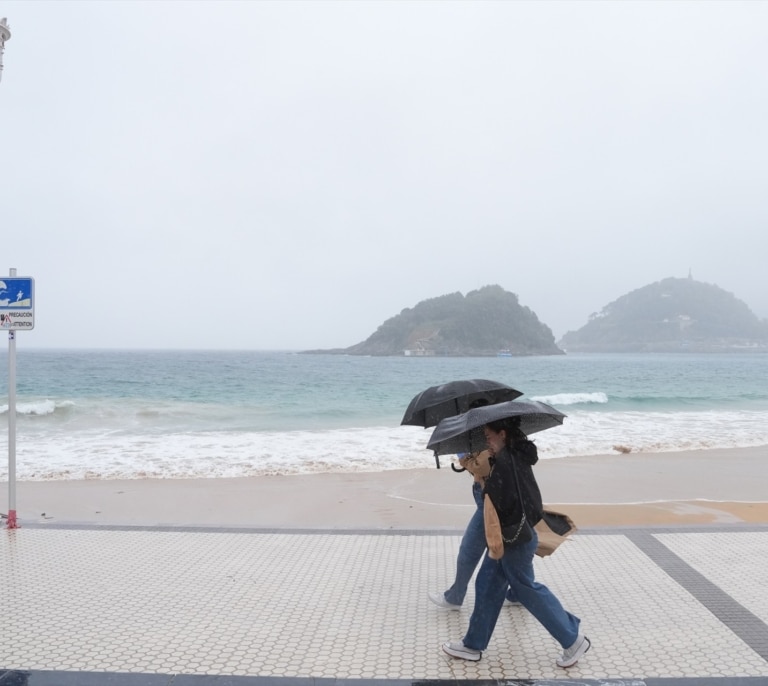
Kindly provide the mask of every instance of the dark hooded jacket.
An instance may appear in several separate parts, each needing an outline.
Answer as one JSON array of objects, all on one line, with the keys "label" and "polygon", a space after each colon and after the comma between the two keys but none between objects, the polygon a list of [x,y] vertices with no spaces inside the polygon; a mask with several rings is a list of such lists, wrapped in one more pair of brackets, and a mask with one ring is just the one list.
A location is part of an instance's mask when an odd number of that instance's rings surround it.
[{"label": "dark hooded jacket", "polygon": [[[517,525],[520,521],[524,510],[529,524],[533,526],[542,519],[543,508],[541,494],[531,467],[538,461],[536,445],[528,440],[517,440],[511,448],[506,447],[491,459],[491,471],[486,481],[484,491],[490,498],[498,514],[502,527]],[[520,488],[518,492],[517,481],[518,477]],[[522,494],[522,503],[519,494]]]}]

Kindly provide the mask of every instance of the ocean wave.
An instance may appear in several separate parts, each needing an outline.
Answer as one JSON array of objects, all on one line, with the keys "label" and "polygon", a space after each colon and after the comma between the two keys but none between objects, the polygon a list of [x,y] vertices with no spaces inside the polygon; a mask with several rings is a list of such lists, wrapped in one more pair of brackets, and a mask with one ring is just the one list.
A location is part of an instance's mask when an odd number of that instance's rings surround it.
[{"label": "ocean wave", "polygon": [[[67,410],[75,405],[72,401],[55,401],[48,399],[34,401],[22,402],[16,403],[16,411],[17,415],[35,416],[42,416],[53,415],[59,410]],[[8,413],[9,408],[8,404],[0,405],[0,415]]]},{"label": "ocean wave", "polygon": [[550,395],[546,395],[532,396],[532,400],[540,401],[552,405],[596,404],[604,404],[608,403],[608,397],[606,393],[600,392],[592,392],[588,393],[562,393]]},{"label": "ocean wave", "polygon": [[[167,434],[67,430],[17,441],[16,471],[18,480],[173,478],[213,478],[339,472],[372,472],[435,467],[434,455],[426,447],[432,430],[406,426],[267,432],[186,432]],[[578,456],[669,452],[768,445],[768,412],[680,412],[676,413],[600,412],[576,411],[568,415],[563,425],[534,435],[541,459],[565,459]],[[440,462],[447,467],[453,457],[443,456]],[[0,464],[0,479],[7,478],[4,464]]]}]

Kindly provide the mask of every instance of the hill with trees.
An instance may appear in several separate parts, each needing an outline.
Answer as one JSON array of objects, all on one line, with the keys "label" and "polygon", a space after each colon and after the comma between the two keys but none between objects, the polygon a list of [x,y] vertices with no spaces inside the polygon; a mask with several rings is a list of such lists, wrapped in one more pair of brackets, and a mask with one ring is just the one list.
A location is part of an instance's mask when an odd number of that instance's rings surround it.
[{"label": "hill with trees", "polygon": [[697,281],[690,278],[668,278],[633,291],[608,304],[599,312],[591,315],[587,324],[578,330],[566,333],[558,343],[569,352],[655,352],[678,351],[707,352],[768,349],[768,320],[759,320],[746,304],[718,286]]},{"label": "hill with trees", "polygon": [[562,354],[549,327],[540,322],[533,311],[519,303],[517,294],[505,291],[499,285],[490,285],[464,295],[458,292],[422,301],[412,308],[406,308],[399,314],[387,320],[365,341],[344,349],[306,351],[306,352],[382,356],[404,355],[421,356],[441,355],[446,356],[549,355]]}]

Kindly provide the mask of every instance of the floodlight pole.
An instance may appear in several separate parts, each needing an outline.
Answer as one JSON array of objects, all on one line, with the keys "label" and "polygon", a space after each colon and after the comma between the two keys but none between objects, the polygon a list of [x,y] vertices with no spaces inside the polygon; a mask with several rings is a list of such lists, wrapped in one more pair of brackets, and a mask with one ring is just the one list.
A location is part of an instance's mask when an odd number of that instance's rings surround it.
[{"label": "floodlight pole", "polygon": [[7,18],[0,18],[0,81],[2,78],[2,73],[3,67],[2,58],[4,50],[4,46],[5,42],[9,40],[11,36],[10,28],[7,23]]}]

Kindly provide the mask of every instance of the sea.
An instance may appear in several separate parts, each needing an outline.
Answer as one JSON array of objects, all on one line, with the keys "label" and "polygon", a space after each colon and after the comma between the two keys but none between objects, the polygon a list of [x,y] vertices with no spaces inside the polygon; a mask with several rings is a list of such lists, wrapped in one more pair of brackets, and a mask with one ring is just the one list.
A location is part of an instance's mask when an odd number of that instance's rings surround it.
[{"label": "sea", "polygon": [[[533,435],[542,459],[568,459],[577,456],[768,446],[768,353],[676,354],[570,354],[557,356],[459,358],[437,357],[372,357],[297,353],[290,351],[48,350],[17,347],[15,354],[15,441],[10,442],[9,352],[0,352],[0,480],[7,480],[12,442],[17,480],[180,478],[210,478],[435,468],[435,456],[425,447],[433,430],[399,424],[410,399],[427,387],[459,379],[485,378],[503,382],[523,392],[522,399],[543,400],[567,415],[563,425]],[[443,468],[451,462],[450,456],[442,456]]]}]

